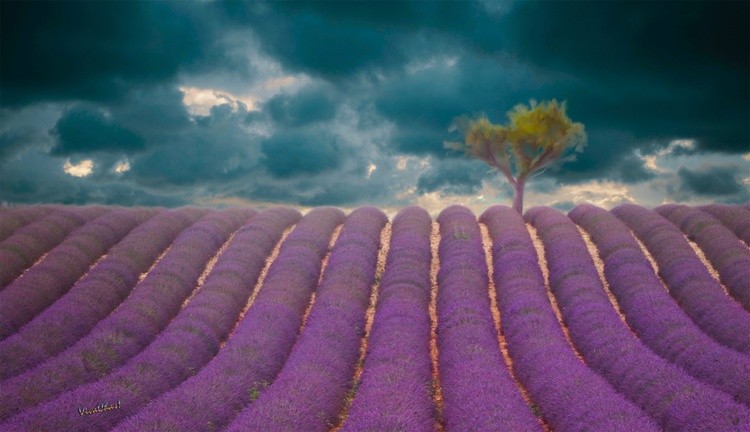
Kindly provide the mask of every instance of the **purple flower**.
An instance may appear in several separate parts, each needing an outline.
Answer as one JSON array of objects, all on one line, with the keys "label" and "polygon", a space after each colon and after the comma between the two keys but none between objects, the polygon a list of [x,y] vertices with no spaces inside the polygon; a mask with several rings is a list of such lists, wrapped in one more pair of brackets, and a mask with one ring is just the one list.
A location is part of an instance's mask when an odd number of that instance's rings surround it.
[{"label": "purple flower", "polygon": [[430,245],[431,219],[425,210],[417,207],[408,207],[401,210],[393,220],[390,245],[386,261],[386,269],[381,281],[373,324],[368,342],[362,377],[342,429],[347,432],[368,431],[407,430],[411,432],[433,431],[436,419],[434,406],[431,394],[430,321],[428,309],[430,298],[430,270],[431,252]]},{"label": "purple flower", "polygon": [[[528,211],[526,215],[535,227],[543,242],[550,271],[550,284],[576,348],[583,356],[587,365],[604,377],[620,392],[652,416],[665,431],[727,430],[738,425],[750,426],[750,411],[728,395],[690,376],[679,367],[654,353],[627,328],[615,311],[606,294],[585,244],[575,224],[566,216],[553,209],[540,207]],[[604,210],[591,206],[579,206],[570,212],[572,218],[585,227],[596,231],[595,238],[614,238],[627,239],[601,221],[607,217],[616,219]],[[601,256],[607,265],[617,265],[618,249],[609,241],[610,254]]]},{"label": "purple flower", "polygon": [[[631,227],[650,227],[656,214],[636,205],[622,205],[610,211],[619,219],[598,216],[608,228],[600,235],[590,225],[586,226],[604,256],[610,257],[605,263],[604,273],[612,291],[630,326],[644,344],[657,354],[681,367],[692,376],[733,396],[739,401],[750,403],[750,358],[718,343],[709,337],[696,326],[666,291],[626,225],[620,221],[626,220]],[[660,238],[659,230],[649,229],[646,237]],[[610,238],[618,238],[618,247],[604,246]]]},{"label": "purple flower", "polygon": [[[750,252],[745,244],[715,218],[701,211],[684,206],[672,205],[664,205],[654,210],[658,213],[668,219],[682,230],[689,239],[697,244],[718,272],[721,281],[727,288],[730,293],[746,310],[750,312]],[[748,336],[748,346],[750,346],[750,315],[747,315],[747,325],[737,330]],[[696,283],[702,284],[715,283],[707,279],[704,272]],[[750,211],[746,216],[750,223]]]},{"label": "purple flower", "polygon": [[519,380],[525,387],[544,418],[554,430],[584,430],[610,431],[633,430],[643,431],[659,429],[649,416],[612,388],[604,379],[578,360],[563,333],[550,304],[534,247],[520,215],[510,208],[495,206],[484,212],[479,220],[487,226],[493,245],[494,278],[503,329]]},{"label": "purple flower", "polygon": [[[218,353],[220,343],[228,336],[259,277],[268,256],[286,228],[301,217],[297,211],[289,209],[272,209],[259,214],[236,232],[226,249],[220,256],[201,289],[148,347],[120,368],[100,380],[78,387],[34,408],[26,410],[6,423],[10,429],[96,431],[109,429],[128,416],[135,413],[152,400],[192,376]],[[94,405],[103,395],[116,395],[122,402],[118,410],[103,415],[84,418],[70,414],[70,407],[86,407]]]},{"label": "purple flower", "polygon": [[267,389],[258,389],[257,400],[253,401],[236,417],[227,431],[259,431],[278,430],[306,432],[327,431],[336,421],[345,399],[348,386],[351,382],[359,352],[360,341],[365,324],[365,316],[377,261],[380,233],[387,219],[381,211],[369,206],[353,211],[347,218],[330,256],[312,308],[302,332],[283,368]]},{"label": "purple flower", "polygon": [[231,211],[210,213],[178,237],[169,250],[117,309],[105,319],[99,322],[88,335],[63,352],[36,367],[5,381],[0,389],[0,397],[4,402],[0,407],[0,419],[82,384],[102,377],[144,348],[164,327],[179,310],[186,297],[190,294],[206,264],[230,234],[244,222],[243,218]]},{"label": "purple flower", "polygon": [[269,269],[262,287],[250,308],[219,353],[195,375],[153,401],[114,429],[120,431],[144,431],[174,429],[182,431],[199,431],[223,428],[238,414],[247,403],[272,381],[284,364],[297,338],[304,311],[317,284],[322,259],[328,249],[329,239],[335,227],[343,221],[344,215],[340,210],[329,208],[316,208],[305,216],[281,246],[278,256]]},{"label": "purple flower", "polygon": [[541,430],[540,424],[522,398],[503,360],[490,308],[486,259],[481,239],[480,229],[475,217],[468,209],[458,206],[451,206],[442,211],[438,218],[441,239],[439,248],[440,268],[438,275],[439,290],[437,299],[439,362],[440,380],[444,404],[443,416],[447,430],[476,431],[505,430]]}]

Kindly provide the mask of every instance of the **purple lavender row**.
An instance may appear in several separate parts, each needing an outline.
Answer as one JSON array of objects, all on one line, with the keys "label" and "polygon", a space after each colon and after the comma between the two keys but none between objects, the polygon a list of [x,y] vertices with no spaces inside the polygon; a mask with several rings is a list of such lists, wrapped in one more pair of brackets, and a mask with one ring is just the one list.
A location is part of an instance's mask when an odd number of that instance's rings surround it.
[{"label": "purple lavender row", "polygon": [[393,221],[390,246],[386,260],[386,266],[379,290],[374,320],[370,333],[361,380],[341,432],[382,431],[408,431],[413,432],[434,431],[436,413],[431,394],[430,319],[428,311],[431,285],[430,279],[431,249],[430,245],[431,219],[426,211],[418,207],[406,207],[399,212]]},{"label": "purple lavender row", "polygon": [[648,415],[612,388],[609,383],[579,360],[566,340],[548,299],[537,255],[530,236],[520,215],[511,208],[494,206],[483,213],[479,220],[487,226],[493,245],[494,278],[503,329],[519,380],[524,385],[546,421],[555,431],[579,431],[584,430],[607,431],[658,431],[658,427]]},{"label": "purple lavender row", "polygon": [[83,384],[103,377],[141,351],[167,324],[179,310],[183,302],[194,289],[206,264],[226,240],[253,212],[245,210],[228,210],[220,212],[212,212],[182,233],[175,241],[170,249],[116,310],[97,324],[91,332],[65,351],[32,369],[5,381],[0,389],[0,398],[5,402],[0,408],[1,419]]},{"label": "purple lavender row", "polygon": [[282,367],[297,338],[304,312],[316,287],[323,257],[327,251],[331,235],[345,217],[340,210],[331,208],[316,208],[305,215],[281,246],[279,254],[270,267],[256,298],[224,346],[214,358],[194,376],[160,397],[117,426],[114,430],[139,432],[172,430],[187,431],[217,430],[225,427],[257,394],[265,386],[272,381]]},{"label": "purple lavender row", "polygon": [[[699,246],[718,273],[721,281],[726,287],[729,292],[746,310],[750,312],[750,250],[728,229],[715,218],[696,209],[672,204],[658,207],[655,211],[681,229],[684,234]],[[710,284],[717,285],[706,270],[690,276],[691,283]],[[745,314],[746,321],[744,327],[736,328],[737,332],[743,333],[746,337],[746,348],[743,352],[750,353],[750,314]],[[688,277],[687,273],[680,276]]]},{"label": "purple lavender row", "polygon": [[709,205],[697,207],[699,210],[711,215],[717,219],[729,229],[741,240],[745,243],[745,246],[750,246],[750,209],[744,208],[738,205],[713,204]]},{"label": "purple lavender row", "polygon": [[614,214],[624,222],[643,243],[658,265],[659,275],[664,281],[671,295],[690,318],[702,331],[723,345],[745,354],[750,354],[750,316],[741,305],[725,294],[720,284],[709,274],[707,269],[690,246],[681,231],[665,218],[653,211],[636,205],[623,205],[613,210]]},{"label": "purple lavender row", "polygon": [[[98,381],[79,387],[35,408],[23,412],[0,427],[22,431],[56,430],[95,431],[108,430],[165,392],[175,387],[198,371],[219,352],[220,343],[227,338],[261,273],[267,259],[285,229],[299,220],[300,214],[296,210],[277,208],[260,213],[236,233],[224,252],[220,255],[203,286],[168,326],[146,349],[122,367]],[[119,408],[90,416],[80,416],[76,408],[94,407],[101,403],[105,396],[120,403]]]},{"label": "purple lavender row", "polygon": [[91,207],[78,209],[62,208],[37,221],[18,229],[9,237],[0,243],[0,260],[3,264],[0,268],[0,290],[9,284],[37,261],[43,254],[59,244],[73,231],[87,222],[100,216],[110,210],[103,207]]},{"label": "purple lavender row", "polygon": [[0,216],[0,241],[4,240],[14,233],[14,231],[47,215],[53,210],[53,206],[32,205],[13,208],[6,208]]},{"label": "purple lavender row", "polygon": [[[544,243],[549,271],[550,287],[556,297],[564,320],[570,331],[571,338],[588,365],[611,383],[613,387],[651,415],[665,431],[685,432],[692,431],[740,430],[750,427],[750,411],[728,395],[692,377],[679,367],[658,356],[640,341],[622,322],[609,300],[583,240],[575,225],[568,217],[551,208],[538,207],[528,211],[525,216],[535,227]],[[607,212],[592,206],[579,206],[570,213],[584,216],[578,219],[594,220],[598,212]],[[612,265],[612,260],[607,260],[604,265]]]},{"label": "purple lavender row", "polygon": [[[75,230],[64,240],[47,254],[47,258],[24,273],[0,293],[0,341],[13,334],[68,291],[73,284],[86,272],[98,258],[136,227],[154,214],[151,210],[136,210],[124,209],[107,213]],[[0,342],[0,380],[13,375],[18,365],[25,364],[26,358],[6,344],[7,339]],[[33,351],[39,351],[43,348],[35,346]],[[59,326],[60,322],[56,321],[52,327]]]},{"label": "purple lavender row", "polygon": [[479,226],[475,217],[468,209],[460,206],[451,206],[442,211],[438,218],[441,238],[439,247],[440,269],[437,276],[439,287],[437,300],[439,360],[440,378],[444,404],[443,413],[446,429],[450,431],[479,431],[502,430],[525,431],[541,430],[541,426],[521,396],[506,367],[498,343],[498,338],[491,312],[488,288],[487,266]]},{"label": "purple lavender row", "polygon": [[[750,401],[750,357],[726,347],[713,340],[699,329],[663,288],[661,283],[627,226],[618,219],[609,214],[600,213],[591,221],[583,220],[583,210],[570,213],[571,218],[585,228],[590,234],[605,262],[604,274],[614,295],[631,328],[645,345],[660,356],[683,368],[690,375],[727,393],[746,404]],[[640,211],[629,214],[632,206],[619,206],[611,211],[617,216],[636,217]]]},{"label": "purple lavender row", "polygon": [[11,336],[0,342],[0,378],[5,379],[32,367],[71,346],[118,306],[136,284],[141,274],[147,272],[159,255],[168,247],[181,231],[207,213],[206,209],[184,208],[160,213],[134,229],[123,239],[107,252],[107,256],[94,265],[68,292],[48,307],[49,302],[53,301],[67,286],[58,286],[64,280],[54,272],[57,265],[67,265],[66,260],[49,259],[41,263],[19,279],[24,284],[18,287],[16,298],[26,304],[40,303],[31,310],[46,309]]},{"label": "purple lavender row", "polygon": [[388,219],[381,211],[372,207],[364,207],[354,211],[348,216],[332,251],[320,285],[316,293],[316,299],[301,335],[283,368],[271,385],[260,393],[258,398],[234,419],[226,431],[250,431],[325,432],[334,424],[343,405],[359,354],[360,341],[365,325],[365,317],[371,286],[374,280],[381,231]]}]

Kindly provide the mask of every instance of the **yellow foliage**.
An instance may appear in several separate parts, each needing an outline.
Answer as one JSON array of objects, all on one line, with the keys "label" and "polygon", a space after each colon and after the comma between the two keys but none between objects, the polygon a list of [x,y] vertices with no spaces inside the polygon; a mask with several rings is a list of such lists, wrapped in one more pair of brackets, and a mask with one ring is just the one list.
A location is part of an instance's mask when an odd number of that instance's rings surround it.
[{"label": "yellow foliage", "polygon": [[[565,102],[561,103],[554,100],[538,103],[532,99],[530,105],[520,104],[507,113],[510,123],[506,126],[493,124],[484,116],[474,119],[458,118],[455,124],[465,137],[465,150],[474,156],[501,170],[511,180],[524,178],[534,171],[541,169],[558,159],[566,149],[575,146],[579,151],[586,139],[583,124],[573,122],[567,117]],[[509,169],[512,162],[514,170]]]}]

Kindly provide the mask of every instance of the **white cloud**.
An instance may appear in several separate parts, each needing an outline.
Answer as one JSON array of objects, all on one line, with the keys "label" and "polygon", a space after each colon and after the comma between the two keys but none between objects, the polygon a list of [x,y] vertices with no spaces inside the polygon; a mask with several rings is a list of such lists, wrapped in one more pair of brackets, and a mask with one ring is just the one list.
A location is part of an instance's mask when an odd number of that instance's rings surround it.
[{"label": "white cloud", "polygon": [[183,94],[183,103],[191,114],[205,116],[209,114],[212,107],[217,105],[228,104],[236,111],[240,108],[240,104],[244,105],[244,108],[250,111],[257,110],[255,99],[250,95],[240,96],[224,91],[209,88],[187,87],[183,86],[178,88]]},{"label": "white cloud", "polygon": [[284,75],[286,76],[273,77],[266,80],[263,85],[265,89],[273,92],[277,92],[282,89],[286,87],[290,87],[298,83],[299,79],[293,76],[289,75]]},{"label": "white cloud", "polygon": [[661,151],[665,154],[671,154],[675,149],[680,148],[687,150],[695,149],[696,141],[692,139],[675,139],[670,142],[666,149]]},{"label": "white cloud", "polygon": [[367,168],[367,173],[366,177],[368,180],[371,176],[373,172],[377,170],[377,165],[370,163]]},{"label": "white cloud", "polygon": [[405,171],[410,168],[419,171],[423,171],[425,169],[430,167],[430,157],[424,157],[420,158],[415,156],[395,156],[396,168],[397,171]]},{"label": "white cloud", "polygon": [[451,68],[458,64],[459,59],[457,56],[439,57],[434,56],[426,60],[421,60],[413,61],[406,65],[406,70],[408,74],[413,74],[438,67]]},{"label": "white cloud", "polygon": [[630,187],[622,183],[611,181],[604,181],[594,180],[585,183],[570,185],[564,185],[556,188],[549,192],[535,192],[532,188],[528,188],[525,197],[526,204],[524,208],[528,208],[539,205],[546,205],[551,206],[562,203],[570,202],[576,205],[584,203],[589,203],[608,209],[623,203],[638,201]]},{"label": "white cloud", "polygon": [[644,166],[653,171],[659,173],[666,173],[670,171],[657,165],[658,156],[654,155],[642,155],[636,150],[636,155],[644,161]]},{"label": "white cloud", "polygon": [[[413,186],[403,190],[396,195],[396,198],[404,203],[403,205],[416,205],[422,207],[435,217],[444,209],[452,205],[461,205],[471,210],[474,214],[478,216],[488,208],[494,205],[511,205],[510,198],[506,201],[501,199],[505,194],[501,188],[493,182],[484,181],[480,190],[475,194],[468,195],[444,193],[440,191],[428,192],[417,196],[417,188]],[[497,199],[487,199],[487,197],[497,197]]]},{"label": "white cloud", "polygon": [[130,170],[131,168],[129,161],[125,160],[123,161],[117,162],[113,168],[113,172],[118,173],[116,174],[121,174]]},{"label": "white cloud", "polygon": [[659,150],[655,153],[646,155],[641,154],[640,150],[635,150],[635,155],[643,161],[645,167],[656,173],[663,174],[669,173],[673,171],[660,165],[659,161],[665,162],[665,159],[671,158],[675,158],[674,152],[678,149],[687,150],[693,150],[696,146],[696,141],[692,139],[675,139],[670,141],[666,147]]},{"label": "white cloud", "polygon": [[80,162],[76,164],[72,164],[68,158],[63,166],[64,172],[72,176],[77,177],[85,177],[91,174],[93,170],[94,166],[93,160],[87,159]]}]

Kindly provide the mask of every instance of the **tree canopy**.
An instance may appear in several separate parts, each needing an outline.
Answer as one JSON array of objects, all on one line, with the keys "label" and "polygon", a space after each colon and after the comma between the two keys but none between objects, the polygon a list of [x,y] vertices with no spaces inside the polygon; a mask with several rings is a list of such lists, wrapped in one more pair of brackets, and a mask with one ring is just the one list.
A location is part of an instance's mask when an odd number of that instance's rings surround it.
[{"label": "tree canopy", "polygon": [[554,100],[538,103],[532,99],[530,105],[520,104],[507,113],[509,121],[508,125],[497,125],[492,123],[483,115],[473,119],[461,116],[455,120],[454,127],[460,131],[464,137],[465,143],[450,142],[445,144],[450,148],[462,150],[496,168],[504,175],[514,188],[513,207],[521,214],[523,207],[523,191],[526,180],[530,175],[543,169],[560,159],[567,149],[572,148],[580,152],[587,141],[583,124],[574,122],[566,115],[566,102],[559,103]]}]

